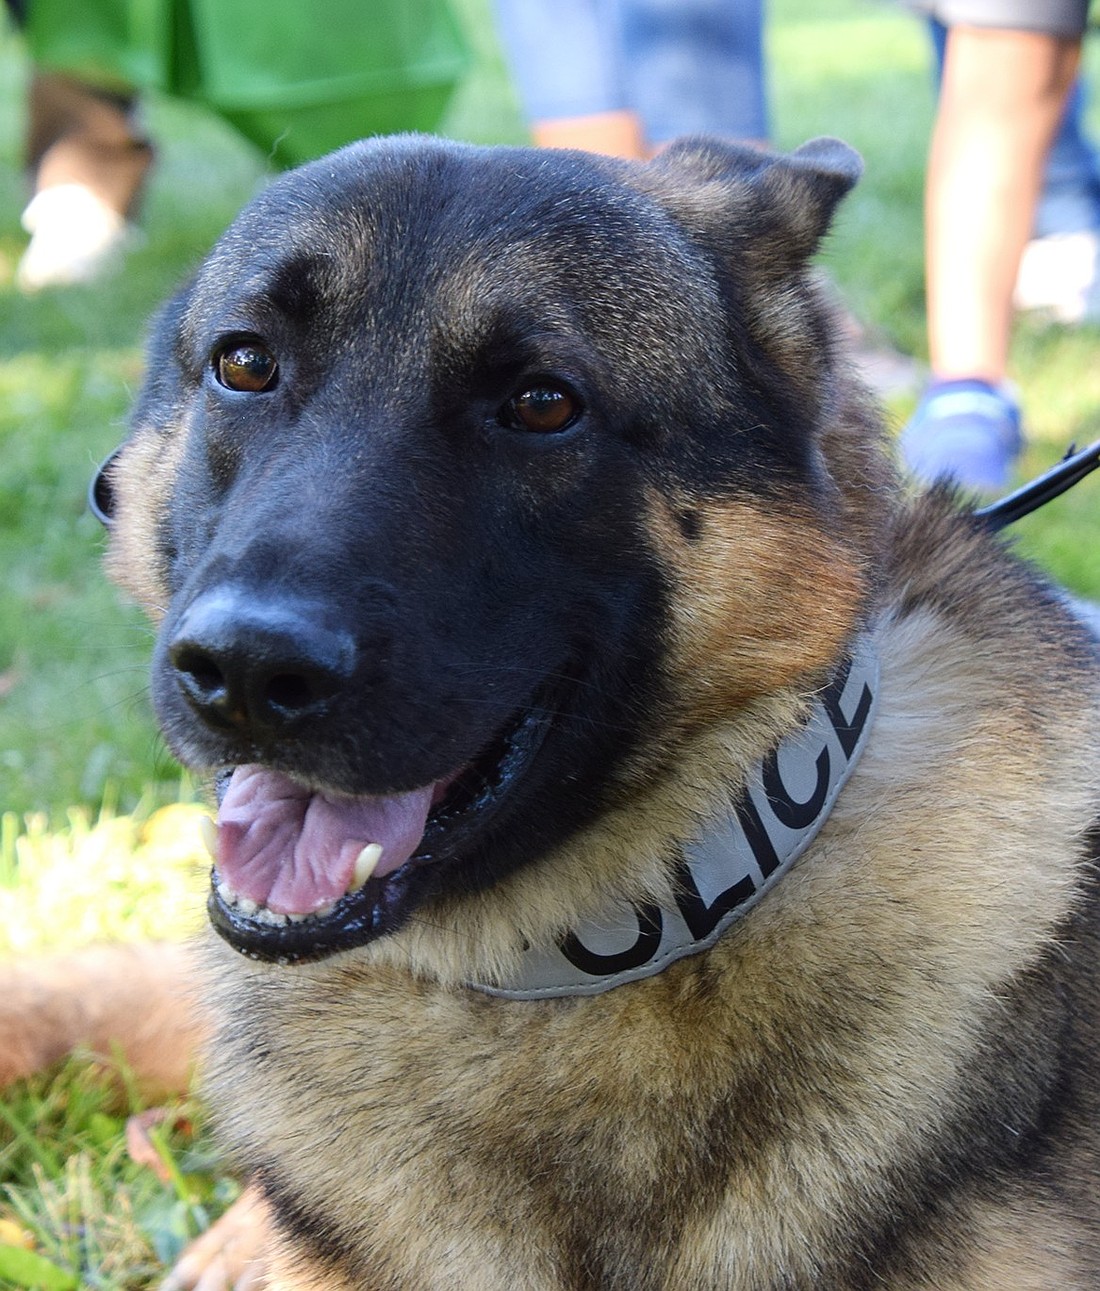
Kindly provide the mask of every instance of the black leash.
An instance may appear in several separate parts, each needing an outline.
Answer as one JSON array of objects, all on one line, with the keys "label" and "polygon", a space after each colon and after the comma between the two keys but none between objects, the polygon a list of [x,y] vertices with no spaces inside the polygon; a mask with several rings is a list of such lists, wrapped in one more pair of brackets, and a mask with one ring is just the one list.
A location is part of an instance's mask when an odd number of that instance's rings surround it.
[{"label": "black leash", "polygon": [[1008,526],[1059,496],[1100,466],[1100,439],[1086,448],[1077,452],[1072,444],[1063,459],[1048,471],[993,503],[975,510],[973,514],[995,531]]}]

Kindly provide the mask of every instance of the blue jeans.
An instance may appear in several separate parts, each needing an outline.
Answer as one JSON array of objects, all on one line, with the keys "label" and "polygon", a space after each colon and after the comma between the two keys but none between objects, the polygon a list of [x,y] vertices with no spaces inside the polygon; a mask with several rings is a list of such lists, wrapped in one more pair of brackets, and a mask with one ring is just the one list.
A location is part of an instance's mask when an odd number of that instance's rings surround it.
[{"label": "blue jeans", "polygon": [[766,139],[768,134],[762,55],[763,0],[496,0],[501,41],[528,121],[554,120],[618,110],[636,111],[649,141],[658,144],[683,134],[704,133],[744,139]]}]

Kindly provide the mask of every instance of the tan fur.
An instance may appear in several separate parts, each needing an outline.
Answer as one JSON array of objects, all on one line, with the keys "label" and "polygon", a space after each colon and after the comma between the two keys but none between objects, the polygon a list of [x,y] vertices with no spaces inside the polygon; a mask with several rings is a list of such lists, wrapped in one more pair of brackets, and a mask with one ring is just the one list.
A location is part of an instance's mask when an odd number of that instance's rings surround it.
[{"label": "tan fur", "polygon": [[164,573],[159,564],[158,517],[166,506],[173,485],[176,465],[185,445],[185,432],[176,428],[170,433],[147,428],[136,432],[128,443],[127,452],[111,464],[109,480],[119,509],[127,515],[127,523],[113,533],[106,564],[110,577],[137,601],[155,622],[162,617],[168,600]]},{"label": "tan fur", "polygon": [[[1072,899],[1078,826],[1100,793],[1096,702],[1042,731],[1030,714],[1058,701],[1015,650],[984,650],[936,616],[924,614],[880,628],[885,683],[872,744],[818,843],[774,894],[705,958],[692,958],[622,992],[558,1004],[503,1004],[395,969],[372,969],[363,952],[280,977],[211,946],[219,1014],[226,1019],[217,1062],[234,1086],[230,1136],[258,1161],[269,1157],[268,1126],[276,1125],[294,1169],[296,1194],[368,1250],[384,1250],[382,1285],[456,1287],[558,1286],[535,1252],[553,1248],[563,1205],[632,1215],[673,1123],[774,1062],[773,1043],[804,1045],[811,1061],[791,1068],[787,1087],[767,1091],[763,1109],[778,1136],[727,1189],[721,1205],[694,1215],[678,1261],[653,1273],[652,1286],[759,1288],[781,1267],[812,1277],[816,1252],[854,1183],[872,1178],[941,1124],[959,1068],[983,1028],[998,1017],[998,989],[1037,958]],[[351,1186],[341,1158],[310,1155],[338,1104],[347,1142],[370,1142],[375,1169]],[[536,1171],[543,1144],[585,1143],[574,1182],[520,1189],[514,1170]],[[241,1028],[262,1016],[271,1059],[256,1066],[242,1061]],[[415,971],[418,934],[410,929],[386,945],[392,962],[403,944]],[[1006,689],[1027,681],[1027,703],[1005,704]],[[731,1248],[743,1251],[739,1268],[717,1275]],[[600,1140],[603,1125],[613,1143],[636,1145],[636,1160]],[[999,820],[1012,824],[991,852],[989,830]],[[791,1194],[791,1177],[807,1181],[805,1195]],[[828,1087],[845,1090],[839,1102],[819,1096]],[[557,1147],[555,1168],[570,1173]]]},{"label": "tan fur", "polygon": [[974,1255],[962,1277],[959,1291],[1048,1291],[1088,1284],[1075,1248],[1076,1238],[1071,1225],[1052,1207],[1022,1201],[1015,1204],[978,1213],[975,1217]]},{"label": "tan fur", "polygon": [[[667,668],[677,680],[677,692],[692,727],[709,727],[775,686],[792,686],[822,672],[836,657],[850,633],[853,620],[866,595],[866,582],[848,547],[825,532],[809,517],[769,515],[758,505],[700,503],[695,508],[703,536],[697,542],[675,542],[659,510],[652,524],[663,536],[672,576],[681,590],[675,605],[677,615]],[[796,638],[787,628],[793,622],[804,626]]]},{"label": "tan fur", "polygon": [[[545,1256],[572,1210],[635,1213],[673,1124],[776,1061],[771,1046],[794,1044],[810,1057],[752,1108],[777,1137],[711,1206],[693,1212],[673,1263],[653,1270],[652,1286],[759,1288],[777,1267],[812,1281],[818,1252],[854,1183],[875,1177],[941,1125],[961,1063],[999,1011],[998,992],[1041,954],[1074,900],[1078,831],[1100,792],[1097,701],[1067,708],[1056,667],[1060,634],[1031,631],[1022,650],[1018,622],[1029,613],[1021,589],[999,588],[996,624],[983,622],[982,603],[960,576],[973,553],[955,543],[930,563],[902,555],[877,630],[884,679],[872,741],[817,844],[773,895],[707,956],[686,960],[647,982],[591,1000],[512,1005],[454,987],[493,964],[484,947],[514,941],[517,914],[528,910],[532,937],[586,910],[583,898],[563,907],[559,895],[591,870],[592,902],[615,871],[620,889],[638,898],[653,893],[666,838],[690,828],[703,782],[717,795],[736,774],[747,726],[699,739],[643,811],[633,802],[544,870],[517,876],[493,895],[438,909],[395,937],[321,965],[282,971],[248,965],[218,943],[208,947],[212,994],[224,1023],[213,1064],[232,1086],[227,1132],[244,1154],[281,1172],[293,1160],[295,1198],[364,1250],[378,1250],[378,1286],[549,1289],[563,1284]],[[956,1281],[900,1279],[895,1287],[1033,1291],[1083,1287],[1064,1227],[1042,1204],[992,1210],[975,1203],[969,1256]],[[345,1155],[316,1153],[337,1114],[343,1142],[370,1144],[371,1175],[347,1175]],[[312,1249],[299,1276],[292,1254],[281,1257],[275,1287],[351,1287],[335,1269],[311,1276]],[[904,595],[938,584],[946,566],[949,606],[898,613]],[[518,1181],[539,1175],[539,1163],[566,1176],[542,1192]],[[898,523],[946,533],[950,527],[936,511]],[[560,1144],[586,1144],[571,1167]],[[791,1176],[813,1182],[803,1196],[790,1193]],[[268,1058],[241,1061],[260,1037]],[[840,1102],[819,1097],[830,1086],[846,1091]],[[737,1269],[728,1268],[730,1245],[741,1252]]]}]

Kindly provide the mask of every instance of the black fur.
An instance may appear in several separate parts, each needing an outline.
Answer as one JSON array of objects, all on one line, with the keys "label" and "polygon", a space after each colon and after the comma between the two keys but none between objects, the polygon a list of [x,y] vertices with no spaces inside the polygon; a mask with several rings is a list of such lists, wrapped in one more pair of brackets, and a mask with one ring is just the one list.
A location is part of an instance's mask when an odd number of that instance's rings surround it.
[{"label": "black fur", "polygon": [[[259,761],[346,795],[409,790],[481,758],[518,719],[540,748],[530,767],[469,826],[430,829],[418,860],[371,912],[357,912],[352,939],[390,929],[436,890],[477,888],[539,855],[589,821],[613,796],[616,773],[651,731],[645,717],[661,709],[662,570],[636,502],[648,486],[714,495],[830,494],[819,462],[813,401],[800,401],[761,359],[744,309],[729,307],[749,292],[725,254],[684,234],[657,197],[623,185],[621,168],[594,158],[395,143],[356,146],[274,183],[226,235],[198,277],[161,318],[138,419],[189,428],[159,540],[171,600],[153,669],[155,709],[171,745],[186,763],[217,767]],[[324,688],[339,700],[275,729],[204,721],[176,658],[192,617],[210,596],[248,604],[308,603],[322,631],[351,633],[355,660]],[[501,410],[521,390],[552,379],[579,400],[580,416],[562,433],[537,434],[510,426]],[[261,341],[278,359],[277,382],[259,393],[224,389],[214,371],[219,350],[239,339]],[[653,334],[666,328],[706,375],[690,401],[652,365]],[[817,232],[794,251],[776,251],[777,270],[796,284]],[[624,311],[615,278],[626,278],[647,312]],[[682,311],[685,280],[714,309]],[[702,523],[685,507],[678,520],[690,540]],[[606,283],[587,281],[593,258],[605,266]],[[843,183],[817,199],[826,215]],[[817,308],[802,283],[808,316]]]}]

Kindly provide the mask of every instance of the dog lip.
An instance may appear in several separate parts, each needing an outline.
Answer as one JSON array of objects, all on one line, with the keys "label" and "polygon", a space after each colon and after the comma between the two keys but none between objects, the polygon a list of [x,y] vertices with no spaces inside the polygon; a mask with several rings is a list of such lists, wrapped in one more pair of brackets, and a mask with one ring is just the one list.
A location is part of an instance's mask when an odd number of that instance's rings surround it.
[{"label": "dog lip", "polygon": [[[310,962],[359,946],[399,928],[413,911],[422,873],[443,868],[467,854],[490,823],[498,807],[534,761],[550,728],[553,709],[550,692],[560,690],[560,681],[540,689],[526,708],[480,757],[447,779],[447,791],[430,812],[421,842],[410,858],[392,873],[370,879],[360,888],[347,892],[325,913],[277,922],[253,917],[224,898],[219,889],[219,875],[214,868],[207,912],[214,930],[239,952],[256,960],[281,964]],[[226,768],[215,775],[215,793],[222,799],[234,768]]]}]

